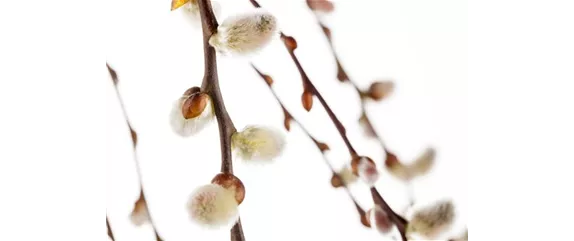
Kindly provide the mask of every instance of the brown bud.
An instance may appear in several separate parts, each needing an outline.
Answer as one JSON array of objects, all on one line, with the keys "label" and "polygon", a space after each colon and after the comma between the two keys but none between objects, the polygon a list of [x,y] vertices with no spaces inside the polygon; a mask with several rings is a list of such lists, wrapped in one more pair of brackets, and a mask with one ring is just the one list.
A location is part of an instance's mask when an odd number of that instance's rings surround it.
[{"label": "brown bud", "polygon": [[290,36],[282,35],[281,37],[285,44],[291,52],[292,51],[296,49],[298,45],[295,39],[294,38]]},{"label": "brown bud", "polygon": [[370,222],[372,216],[373,223],[370,225],[374,226],[377,231],[383,234],[385,234],[391,231],[393,226],[393,224],[390,219],[387,213],[379,206],[375,206],[373,209],[369,210],[369,220]]},{"label": "brown bud", "polygon": [[357,176],[359,175],[359,164],[363,161],[367,161],[371,163],[376,166],[375,162],[370,158],[368,157],[363,156],[359,156],[352,159],[351,164],[352,173]]},{"label": "brown bud", "polygon": [[328,0],[306,0],[307,4],[311,10],[325,12],[332,12],[334,9],[334,4]]},{"label": "brown bud", "polygon": [[243,184],[241,180],[232,174],[230,173],[219,173],[213,178],[211,182],[212,184],[216,184],[221,186],[228,190],[230,190],[235,193],[235,198],[238,204],[240,204],[243,202],[245,195],[245,189]]},{"label": "brown bud", "polygon": [[329,40],[330,42],[331,40],[331,30],[327,27],[323,25],[321,25],[321,27],[324,33]]},{"label": "brown bud", "polygon": [[400,163],[397,157],[393,153],[387,152],[385,162],[385,166],[390,167],[400,164]]},{"label": "brown bud", "polygon": [[207,105],[209,101],[209,97],[207,94],[203,93],[198,93],[191,96],[185,100],[182,106],[182,111],[184,118],[189,119],[194,118],[198,116],[203,112]]},{"label": "brown bud", "polygon": [[130,218],[133,224],[137,226],[139,226],[149,221],[149,216],[148,211],[147,204],[143,195],[143,192],[140,192],[140,196],[136,202],[135,201],[134,207],[131,213]]},{"label": "brown bud", "polygon": [[287,117],[285,117],[284,122],[284,126],[288,132],[289,130],[290,132],[290,128],[291,118]]},{"label": "brown bud", "polygon": [[188,89],[184,92],[183,96],[190,96],[194,94],[199,93],[201,91],[200,87],[194,86],[196,87],[192,87]]},{"label": "brown bud", "polygon": [[334,173],[331,179],[331,184],[334,188],[338,188],[343,186],[343,181],[342,179],[338,174]]},{"label": "brown bud", "polygon": [[368,95],[369,97],[375,100],[381,100],[389,96],[392,92],[394,88],[394,83],[390,81],[381,81],[377,82],[373,82],[369,88]]},{"label": "brown bud", "polygon": [[305,110],[310,111],[312,107],[313,103],[313,95],[312,93],[308,91],[304,91],[302,95],[302,103]]},{"label": "brown bud", "polygon": [[273,83],[273,79],[268,75],[262,75],[262,76],[269,86],[271,86]]},{"label": "brown bud", "polygon": [[130,127],[130,132],[132,140],[134,147],[138,144],[137,143],[138,139],[137,134],[131,127],[130,125],[129,129]]},{"label": "brown bud", "polygon": [[321,151],[322,152],[324,152],[330,150],[329,146],[327,144],[317,141],[316,140],[316,144]]},{"label": "brown bud", "polygon": [[361,220],[361,224],[362,222],[363,226],[370,228],[371,226],[369,216],[369,212],[365,212],[367,213],[362,214],[360,218]]}]

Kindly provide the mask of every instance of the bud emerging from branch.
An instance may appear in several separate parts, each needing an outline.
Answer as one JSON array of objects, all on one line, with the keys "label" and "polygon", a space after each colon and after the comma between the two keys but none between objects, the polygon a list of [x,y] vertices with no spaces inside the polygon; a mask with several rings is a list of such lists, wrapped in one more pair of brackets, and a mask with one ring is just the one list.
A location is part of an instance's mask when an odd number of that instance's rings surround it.
[{"label": "bud emerging from branch", "polygon": [[375,184],[379,177],[379,173],[373,161],[369,162],[366,157],[363,157],[359,163],[358,164],[358,175],[367,185],[372,187]]},{"label": "bud emerging from branch", "polygon": [[185,94],[174,103],[170,115],[170,124],[173,131],[177,134],[183,137],[190,136],[197,133],[206,127],[210,123],[212,122],[215,116],[214,111],[210,97],[206,94],[201,92],[197,92],[198,87],[188,89]]},{"label": "bud emerging from branch", "polygon": [[247,54],[252,53],[262,48],[269,43],[274,35],[276,34],[277,24],[276,18],[268,13],[259,11],[252,13],[244,14],[230,17],[223,21],[221,25],[217,28],[217,33],[211,36],[209,43],[220,52],[227,52],[235,54]]},{"label": "bud emerging from branch", "polygon": [[141,194],[139,198],[136,202],[133,209],[131,214],[130,217],[132,223],[137,226],[140,226],[150,221],[149,212],[148,214],[147,204],[145,200]]},{"label": "bud emerging from branch", "polygon": [[432,239],[436,238],[439,234],[447,229],[451,225],[453,221],[455,216],[455,212],[453,203],[449,200],[443,200],[445,201],[440,201],[433,205],[420,210],[414,213],[412,220],[409,223],[407,227],[407,235],[418,234],[426,238]]},{"label": "bud emerging from branch", "polygon": [[356,175],[353,174],[351,169],[349,167],[345,166],[337,173],[339,175],[333,175],[331,182],[332,186],[336,188],[339,187],[343,186],[343,184],[348,185],[354,183],[358,179]]},{"label": "bud emerging from branch", "polygon": [[209,228],[230,228],[237,221],[239,216],[238,209],[238,205],[234,193],[219,185],[213,184],[208,184],[198,188],[193,192],[187,205],[189,214],[192,221],[201,226]]},{"label": "bud emerging from branch", "polygon": [[313,96],[312,92],[305,90],[302,95],[302,104],[306,111],[310,111],[313,105]]},{"label": "bud emerging from branch", "polygon": [[364,167],[367,165],[363,163],[366,162],[370,162],[373,166],[377,166],[376,165],[372,159],[368,157],[363,156],[361,157],[357,157],[352,159],[351,161],[351,165],[352,173],[357,176],[359,176],[359,166]]},{"label": "bud emerging from branch", "polygon": [[378,101],[383,99],[387,97],[391,94],[394,89],[394,83],[390,81],[378,81],[380,82],[376,82],[372,83],[367,93],[368,96],[373,99]]},{"label": "bud emerging from branch", "polygon": [[381,234],[388,234],[392,229],[394,225],[393,224],[390,219],[388,215],[379,205],[375,205],[375,207],[366,212],[367,218],[367,219],[372,228],[379,232]]},{"label": "bud emerging from branch", "polygon": [[280,155],[284,148],[285,142],[283,134],[276,130],[269,127],[255,126],[248,126],[240,132],[234,133],[232,137],[232,145],[239,157],[244,160],[249,161],[257,161],[268,162]]},{"label": "bud emerging from branch", "polygon": [[240,204],[243,202],[245,195],[245,188],[241,180],[232,174],[230,173],[218,173],[212,180],[212,184],[216,184],[221,186],[230,191],[233,193],[238,204]]}]

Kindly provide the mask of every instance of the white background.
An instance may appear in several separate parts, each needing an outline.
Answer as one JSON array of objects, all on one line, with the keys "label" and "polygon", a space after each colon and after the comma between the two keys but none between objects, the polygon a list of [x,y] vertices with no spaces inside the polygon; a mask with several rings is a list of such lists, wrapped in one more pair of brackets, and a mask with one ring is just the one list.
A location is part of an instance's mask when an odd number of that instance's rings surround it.
[{"label": "white background", "polygon": [[[466,115],[466,36],[465,3],[453,1],[414,4],[371,1],[356,2],[338,1],[336,11],[330,19],[335,44],[351,78],[365,89],[372,80],[396,80],[397,90],[386,102],[369,104],[369,112],[377,128],[392,150],[408,162],[430,145],[438,149],[437,166],[432,174],[414,183],[417,199],[423,204],[438,198],[452,198],[459,209],[462,229],[466,223],[466,131],[464,126]],[[229,234],[227,229],[219,232],[206,231],[192,225],[185,211],[185,204],[190,193],[195,187],[208,183],[219,170],[220,160],[217,124],[212,125],[198,136],[183,139],[171,132],[167,121],[171,103],[189,87],[201,84],[203,73],[203,56],[200,31],[188,23],[180,11],[170,12],[165,4],[140,4],[137,10],[126,20],[124,12],[134,7],[116,5],[107,17],[111,30],[117,38],[108,40],[107,60],[119,73],[121,90],[133,127],[140,133],[138,151],[150,208],[160,234],[167,240],[225,240]],[[292,133],[286,134],[288,144],[283,155],[270,166],[248,166],[236,159],[235,170],[246,186],[247,196],[240,209],[244,231],[247,240],[291,240],[295,239],[346,240],[357,238],[364,240],[378,240],[377,235],[362,226],[351,202],[344,191],[330,188],[330,172],[312,143],[294,124]],[[220,57],[219,72],[222,91],[229,112],[239,130],[249,124],[269,125],[283,130],[282,112],[264,83],[248,65],[251,60],[263,71],[274,77],[275,88],[290,110],[320,139],[328,143],[333,150],[328,157],[338,166],[349,163],[350,157],[334,126],[317,100],[311,113],[306,113],[300,104],[301,86],[299,74],[282,43],[278,39],[253,58]],[[261,1],[279,20],[281,29],[298,40],[299,46],[296,52],[310,77],[347,127],[352,142],[361,154],[371,156],[382,168],[384,159],[376,141],[364,138],[358,126],[359,100],[351,86],[337,82],[334,62],[320,29],[303,1]],[[148,228],[135,228],[129,223],[128,216],[138,192],[128,133],[110,84],[108,107],[107,206],[111,224],[119,240],[153,240]],[[377,187],[395,209],[400,212],[406,205],[407,187],[385,172]],[[223,16],[253,10],[249,1],[220,1]],[[351,188],[366,210],[373,205],[366,185],[358,184]]]}]

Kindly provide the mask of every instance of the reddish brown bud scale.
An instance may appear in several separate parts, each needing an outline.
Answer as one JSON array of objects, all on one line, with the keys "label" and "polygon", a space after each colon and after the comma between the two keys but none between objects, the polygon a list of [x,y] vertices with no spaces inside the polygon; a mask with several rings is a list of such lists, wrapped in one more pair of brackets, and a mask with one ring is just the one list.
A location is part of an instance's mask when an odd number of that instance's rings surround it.
[{"label": "reddish brown bud scale", "polygon": [[129,129],[130,127],[130,132],[132,140],[134,147],[137,145],[138,139],[137,134],[131,127],[130,125]]},{"label": "reddish brown bud scale", "polygon": [[284,120],[284,126],[287,131],[290,131],[290,127],[291,119],[290,117],[286,116]]},{"label": "reddish brown bud scale", "polygon": [[316,141],[316,144],[321,151],[322,152],[324,152],[330,150],[329,146],[327,144],[320,142]]},{"label": "reddish brown bud scale", "polygon": [[368,157],[363,156],[359,156],[352,159],[351,164],[352,173],[357,176],[359,175],[359,165],[361,161],[365,160],[371,163],[376,166],[375,162],[370,158]]},{"label": "reddish brown bud scale", "polygon": [[331,40],[331,30],[327,27],[321,24],[321,27],[324,33],[328,39],[330,42]]},{"label": "reddish brown bud scale", "polygon": [[308,0],[306,1],[308,6],[311,10],[325,12],[332,12],[334,9],[334,4],[331,2],[327,0]]},{"label": "reddish brown bud scale", "polygon": [[219,185],[230,191],[234,192],[235,198],[238,204],[240,204],[243,202],[245,195],[245,189],[243,184],[241,180],[232,174],[230,173],[219,173],[212,179],[211,183],[214,184]]},{"label": "reddish brown bud scale", "polygon": [[186,96],[190,96],[194,94],[199,93],[201,91],[200,87],[195,86],[197,87],[192,87],[186,90],[183,95]]},{"label": "reddish brown bud scale", "polygon": [[182,111],[184,118],[189,119],[194,118],[198,116],[203,112],[207,105],[209,101],[209,97],[207,94],[203,93],[196,93],[185,100],[182,106]]},{"label": "reddish brown bud scale", "polygon": [[310,111],[313,105],[313,95],[312,93],[308,91],[304,91],[302,95],[302,103],[305,110]]},{"label": "reddish brown bud scale", "polygon": [[274,82],[272,78],[268,75],[262,75],[263,78],[270,87],[273,83]]},{"label": "reddish brown bud scale", "polygon": [[343,181],[342,179],[338,174],[334,173],[331,178],[331,184],[334,188],[338,188],[343,186]]},{"label": "reddish brown bud scale", "polygon": [[365,212],[367,213],[363,213],[360,218],[361,220],[361,224],[362,222],[363,226],[370,228],[371,227],[369,214],[371,212]]},{"label": "reddish brown bud scale", "polygon": [[378,81],[380,82],[375,82],[370,85],[368,92],[368,96],[373,99],[376,100],[381,100],[389,96],[393,90],[394,88],[394,83],[390,81]]},{"label": "reddish brown bud scale", "polygon": [[289,49],[290,51],[294,51],[297,47],[298,45],[295,39],[292,37],[284,35],[281,36],[281,37],[285,44]]},{"label": "reddish brown bud scale", "polygon": [[389,152],[387,152],[385,163],[386,168],[387,167],[391,167],[396,165],[400,163],[397,157],[393,154]]}]

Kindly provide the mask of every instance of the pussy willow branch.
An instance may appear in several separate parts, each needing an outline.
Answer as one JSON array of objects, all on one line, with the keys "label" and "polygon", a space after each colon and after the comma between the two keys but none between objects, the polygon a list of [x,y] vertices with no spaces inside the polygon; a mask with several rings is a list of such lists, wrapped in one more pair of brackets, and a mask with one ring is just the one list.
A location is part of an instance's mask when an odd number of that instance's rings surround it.
[{"label": "pussy willow branch", "polygon": [[[359,156],[349,141],[344,127],[333,112],[320,93],[308,77],[301,65],[297,57],[294,53],[297,43],[293,37],[285,35],[283,32],[279,32],[282,40],[296,66],[302,78],[303,86],[306,91],[311,91],[318,99],[327,112],[330,118],[336,127],[341,137],[344,141],[352,158],[358,158]],[[407,241],[405,233],[407,221],[395,212],[389,206],[379,193],[375,187],[371,187],[371,192],[373,200],[376,204],[381,206],[389,215],[391,220],[399,229],[403,241]],[[259,8],[261,7],[256,0],[249,0],[255,7]]]},{"label": "pussy willow branch", "polygon": [[[349,76],[342,65],[340,59],[337,54],[332,40],[331,30],[322,22],[320,18],[313,9],[310,9],[313,13],[318,24],[321,28],[328,42],[330,49],[332,55],[336,63],[337,69],[337,77],[339,81],[343,82],[347,82],[351,84],[360,98],[361,117],[363,120],[366,127],[364,127],[370,130],[370,131],[378,141],[380,143],[381,147],[385,154],[386,159],[398,159],[396,155],[388,148],[382,138],[377,132],[374,127],[366,111],[367,96]],[[408,184],[408,194],[409,204],[407,207],[407,209],[414,204],[414,196],[412,192],[412,187],[410,181]]]},{"label": "pussy willow branch", "polygon": [[107,229],[107,233],[109,237],[112,241],[116,241],[115,240],[113,233],[109,224],[109,221],[107,215],[106,217],[106,223]]},{"label": "pussy willow branch", "polygon": [[137,142],[137,134],[132,127],[129,120],[124,104],[123,100],[121,96],[117,85],[119,81],[118,80],[117,74],[107,63],[106,65],[112,78],[114,86],[115,91],[125,120],[129,128],[130,132],[130,136],[132,141],[132,145],[134,152],[134,159],[136,166],[137,175],[139,180],[140,190],[140,194],[139,198],[146,202],[146,210],[148,214],[152,228],[156,237],[156,241],[162,241],[157,232],[156,227],[151,217],[145,196],[143,187],[143,183],[141,170],[137,156],[137,150],[136,152]]},{"label": "pussy willow branch", "polygon": [[[328,149],[328,146],[324,143],[319,141],[314,137],[311,134],[291,113],[287,110],[285,106],[279,98],[272,86],[273,80],[269,75],[264,74],[252,64],[251,65],[252,67],[265,82],[271,92],[279,104],[283,111],[285,116],[286,128],[289,129],[287,122],[292,120],[297,124],[310,139],[314,142],[316,147],[321,153],[326,165],[328,166],[334,176],[339,177],[339,174],[335,170],[325,155],[325,153]],[[347,183],[342,182],[342,186],[351,199],[355,206],[359,214],[364,225],[366,225],[365,221],[366,219],[365,212],[360,206],[351,193],[346,184]]]},{"label": "pussy willow branch", "polygon": [[[215,50],[209,43],[210,37],[217,31],[218,23],[213,12],[210,0],[200,0],[198,1],[202,25],[204,57],[204,75],[201,89],[209,95],[213,103],[214,109],[218,124],[220,137],[221,159],[221,172],[226,173],[233,173],[232,157],[231,142],[231,138],[236,129],[225,107],[223,99],[220,90],[218,78],[216,54]],[[245,241],[240,219],[238,219],[237,223],[233,226],[230,232],[232,241]]]}]

